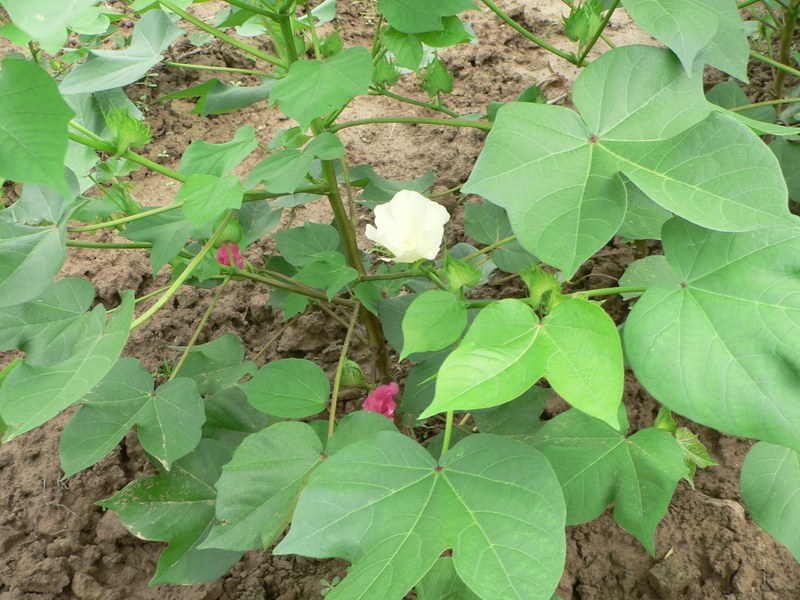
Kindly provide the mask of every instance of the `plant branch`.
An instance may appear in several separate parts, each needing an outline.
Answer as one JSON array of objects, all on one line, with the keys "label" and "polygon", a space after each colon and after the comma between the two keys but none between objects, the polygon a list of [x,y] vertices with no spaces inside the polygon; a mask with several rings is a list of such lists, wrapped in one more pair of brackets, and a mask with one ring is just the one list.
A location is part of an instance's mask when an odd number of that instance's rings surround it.
[{"label": "plant branch", "polygon": [[513,235],[498,241],[479,250],[462,258],[461,260],[468,261],[495,249],[516,239],[516,235]]},{"label": "plant branch", "polygon": [[588,54],[601,36],[611,17],[618,5],[620,0],[614,0],[613,4],[608,10],[600,26],[592,38],[581,53],[577,62],[577,66],[582,66]]},{"label": "plant branch", "polygon": [[488,131],[492,129],[492,123],[451,119],[442,119],[418,117],[380,117],[376,118],[364,119],[346,122],[339,124],[333,125],[328,129],[332,134],[346,128],[364,125],[386,123],[419,124],[439,125],[459,127],[466,127],[479,129],[484,131]]},{"label": "plant branch", "polygon": [[505,22],[519,33],[543,48],[573,64],[579,64],[575,56],[559,50],[543,41],[519,25],[512,19],[491,0],[481,0],[485,5],[496,14]]},{"label": "plant branch", "polygon": [[765,55],[755,51],[751,50],[749,54],[751,57],[756,58],[780,70],[800,78],[800,70],[795,69],[789,66],[775,60]]},{"label": "plant branch", "polygon": [[[245,52],[276,66],[284,69],[288,67],[288,62],[263,52],[235,39],[216,28],[205,23],[201,20],[180,8],[169,0],[158,0],[161,4],[184,19],[206,32],[220,39]],[[247,10],[252,10],[252,6]]]},{"label": "plant branch", "polygon": [[334,379],[329,416],[328,432],[327,436],[329,440],[334,432],[339,389],[342,374],[351,340],[359,315],[360,303],[357,303],[347,330],[340,355]]},{"label": "plant branch", "polygon": [[245,2],[242,0],[224,0],[229,4],[256,14],[263,15],[277,21],[281,16],[279,13],[273,12]]},{"label": "plant branch", "polygon": [[452,432],[453,425],[454,411],[449,409],[446,414],[446,422],[442,450],[441,454],[443,455],[449,450]]},{"label": "plant branch", "polygon": [[175,67],[187,68],[201,70],[228,72],[248,74],[257,76],[268,77],[274,77],[271,73],[247,69],[223,67],[206,65],[198,65],[186,63],[179,63],[167,61],[163,61],[162,64]]},{"label": "plant branch", "polygon": [[460,115],[441,105],[416,100],[384,90],[372,87],[374,88],[367,95],[379,95],[394,99],[398,101],[417,106],[423,107],[442,112],[454,118],[458,118]]},{"label": "plant branch", "polygon": [[147,242],[125,243],[110,243],[88,242],[73,240],[67,240],[66,247],[89,248],[125,249],[148,249],[152,248],[152,243]]}]

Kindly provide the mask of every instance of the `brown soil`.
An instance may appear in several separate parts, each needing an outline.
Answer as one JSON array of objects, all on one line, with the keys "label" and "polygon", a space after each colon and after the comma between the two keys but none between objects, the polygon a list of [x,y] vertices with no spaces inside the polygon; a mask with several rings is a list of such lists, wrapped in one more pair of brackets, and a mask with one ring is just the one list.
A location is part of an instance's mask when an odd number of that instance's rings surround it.
[{"label": "brown soil", "polygon": [[[73,409],[0,449],[0,600],[312,600],[321,598],[320,578],[344,577],[348,564],[341,560],[321,561],[297,557],[273,557],[268,552],[252,551],[221,580],[201,585],[147,587],[164,544],[140,540],[127,532],[113,513],[103,511],[92,503],[107,498],[134,478],[155,473],[133,434],[99,464],[62,482],[58,453],[58,438]],[[749,519],[738,492],[738,473],[751,442],[721,434],[697,425],[685,423],[698,433],[719,465],[697,474],[695,491],[681,481],[665,519],[656,532],[656,558],[650,557],[637,540],[616,525],[609,511],[593,522],[568,528],[568,565],[557,592],[565,600],[677,599],[698,600],[800,600],[800,567],[787,550],[763,532]],[[469,13],[481,43],[448,49],[442,54],[456,80],[449,106],[460,113],[481,112],[490,101],[510,100],[535,81],[546,86],[549,99],[564,103],[577,70],[535,46],[487,14]],[[411,179],[434,169],[438,192],[465,182],[485,136],[472,130],[424,126],[384,125],[343,130],[349,164],[370,163],[384,178]],[[192,140],[227,141],[239,125],[253,124],[264,144],[288,121],[261,104],[230,115],[201,118],[187,114],[191,102],[175,101],[151,105],[148,118],[156,135],[145,156],[177,169],[180,153]],[[98,301],[113,307],[124,288],[146,293],[163,285],[165,274],[153,281],[146,255],[136,249],[104,252],[72,248],[61,276],[83,276],[96,284]],[[178,355],[171,347],[187,343],[213,292],[188,287],[177,295],[172,305],[133,333],[124,354],[137,357],[150,371]],[[257,354],[282,326],[282,313],[266,306],[269,292],[250,283],[231,284],[200,339],[200,344],[232,331],[243,339],[249,356]],[[343,327],[319,311],[298,318],[259,361],[302,355],[330,370],[337,360]],[[559,46],[561,0],[500,2],[515,20]],[[608,287],[634,258],[628,245],[612,242],[587,264],[575,278],[586,276],[576,287]],[[340,2],[346,45],[368,44],[374,24],[362,13],[368,2]],[[659,407],[631,376],[624,396],[634,430],[651,425]],[[175,186],[158,174],[135,172],[138,199],[147,205],[164,205],[174,196]],[[210,65],[244,66],[242,57],[212,44],[189,56],[192,47],[176,47],[173,58]],[[413,113],[413,107],[370,97],[354,102],[341,119]],[[161,67],[153,98],[207,79],[207,74]],[[653,43],[620,14],[612,22],[612,37],[617,44]],[[452,196],[442,200],[455,215],[448,233],[448,244],[464,240],[462,209]],[[311,204],[298,209],[295,220],[329,220],[323,205]],[[604,305],[615,320],[623,321],[629,306],[615,296]],[[248,248],[247,257],[256,262],[271,244],[266,239]],[[423,98],[410,79],[400,83],[402,93]],[[194,6],[206,17],[220,5],[214,2]],[[14,353],[0,354],[0,368],[13,359]],[[138,100],[143,89],[132,85],[130,96]],[[258,159],[250,158],[240,169],[246,173]],[[556,399],[547,409],[552,414],[562,409]],[[513,296],[518,291],[512,286],[500,293]]]}]

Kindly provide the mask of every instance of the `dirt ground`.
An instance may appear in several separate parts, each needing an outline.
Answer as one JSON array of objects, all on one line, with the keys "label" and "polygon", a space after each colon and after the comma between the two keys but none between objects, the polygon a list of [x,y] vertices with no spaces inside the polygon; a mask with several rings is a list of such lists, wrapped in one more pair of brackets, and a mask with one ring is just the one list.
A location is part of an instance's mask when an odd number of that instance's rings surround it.
[{"label": "dirt ground", "polygon": [[[346,575],[347,562],[271,556],[269,552],[251,551],[222,580],[194,586],[147,585],[164,544],[139,540],[124,529],[115,515],[92,504],[109,497],[135,478],[155,473],[133,434],[99,464],[62,482],[57,441],[74,408],[0,448],[0,600],[314,600],[322,598],[320,579]],[[750,443],[684,421],[702,440],[720,466],[698,472],[695,491],[682,481],[656,536],[656,558],[650,557],[638,541],[616,525],[609,511],[591,523],[568,528],[567,567],[557,591],[564,600],[800,600],[800,567],[787,550],[755,526],[741,503],[737,478]],[[552,103],[566,103],[576,68],[538,48],[487,13],[467,12],[481,43],[446,49],[441,55],[455,77],[455,90],[446,103],[461,114],[485,110],[488,102],[509,100],[534,82],[545,88]],[[369,162],[383,177],[402,180],[416,178],[433,168],[438,192],[465,182],[486,135],[473,130],[431,126],[377,125],[344,130],[341,136],[347,148],[349,166]],[[252,123],[265,145],[288,121],[263,103],[233,114],[203,118],[187,114],[192,102],[176,100],[150,105],[148,117],[156,137],[142,152],[149,158],[176,170],[182,150],[193,140],[228,141],[239,126]],[[138,250],[103,251],[69,248],[69,258],[60,276],[81,276],[95,283],[98,301],[114,307],[122,289],[133,289],[140,295],[159,288],[168,277],[164,272],[154,282],[146,253]],[[124,355],[137,357],[151,371],[179,355],[170,347],[186,344],[214,293],[189,287],[178,294],[170,307],[133,332]],[[240,335],[251,358],[282,328],[282,313],[267,306],[268,290],[242,281],[229,286],[198,343],[210,341],[229,331]],[[319,311],[299,317],[266,351],[258,363],[303,354],[329,371],[334,368],[344,330],[339,323]],[[565,12],[562,0],[507,0],[498,3],[517,21],[554,44],[564,47],[559,17]],[[571,290],[611,286],[635,257],[628,245],[613,241],[581,269]],[[345,45],[368,45],[376,22],[368,1],[339,1]],[[214,44],[197,49],[179,41],[171,50],[170,61],[236,67],[251,65],[244,57]],[[152,99],[208,79],[207,73],[160,66],[156,88],[130,87],[129,95],[138,101],[144,93]],[[630,375],[624,398],[634,430],[651,425],[659,407]],[[342,120],[391,115],[428,114],[383,98],[360,98],[343,114]],[[136,197],[147,206],[170,202],[177,188],[159,174],[136,171]],[[611,37],[616,44],[654,43],[621,14],[613,19]],[[448,245],[462,241],[463,209],[452,195],[441,200],[454,215],[446,235]],[[329,220],[322,203],[299,207],[295,220]],[[629,306],[617,295],[603,305],[618,322],[623,321]],[[268,239],[250,246],[245,255],[255,263],[271,247]],[[399,83],[400,93],[425,99],[410,78]],[[211,16],[220,5],[217,1],[193,7],[201,17]],[[497,293],[503,296],[519,294],[521,289],[512,285]],[[556,398],[546,412],[552,415],[564,408]],[[0,368],[13,359],[14,353],[0,353]],[[258,159],[252,156],[239,170],[246,173]],[[399,366],[396,375],[400,381],[408,367]],[[111,235],[99,235],[97,241],[111,240]],[[353,396],[346,410],[357,407]]]}]

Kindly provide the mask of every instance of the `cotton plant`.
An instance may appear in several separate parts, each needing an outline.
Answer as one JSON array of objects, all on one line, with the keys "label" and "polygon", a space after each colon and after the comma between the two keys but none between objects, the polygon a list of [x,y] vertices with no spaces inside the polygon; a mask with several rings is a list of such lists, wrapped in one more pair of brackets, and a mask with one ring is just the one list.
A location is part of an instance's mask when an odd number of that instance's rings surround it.
[{"label": "cotton plant", "polygon": [[[137,2],[133,34],[118,51],[95,48],[123,15],[82,0],[55,12],[47,0],[0,0],[14,25],[1,31],[21,47],[2,61],[0,79],[0,175],[22,187],[19,199],[0,213],[0,349],[25,352],[0,373],[0,430],[6,443],[79,404],[61,437],[61,461],[67,478],[105,457],[133,427],[159,475],[135,480],[100,506],[113,510],[135,536],[168,542],[151,583],[190,584],[221,577],[248,549],[272,547],[274,553],[350,560],[348,577],[325,588],[328,600],[401,599],[413,588],[420,600],[451,594],[494,600],[551,600],[566,560],[565,526],[595,519],[613,502],[616,522],[655,555],[654,533],[679,481],[714,463],[689,427],[678,427],[671,411],[729,434],[758,439],[742,468],[741,493],[755,520],[800,558],[797,535],[800,443],[799,333],[795,316],[800,237],[781,168],[794,169],[798,147],[782,140],[797,130],[774,124],[773,100],[753,106],[734,81],[704,95],[700,73],[704,62],[744,81],[750,50],[734,3],[626,1],[631,17],[667,47],[623,46],[587,60],[619,2],[586,2],[572,7],[564,28],[574,51],[555,48],[514,22],[494,1],[481,4],[532,42],[582,69],[571,94],[575,109],[547,104],[535,81],[514,100],[461,116],[446,104],[454,84],[442,47],[477,41],[469,22],[473,1],[383,0],[371,47],[350,46],[336,21],[336,3],[231,0],[210,26],[173,0]],[[149,160],[135,150],[150,140],[145,115],[120,89],[145,77],[193,26],[253,57],[258,85],[236,87],[217,80],[158,99],[199,97],[195,111],[203,117],[258,104],[297,123],[264,141],[246,124],[217,144],[198,139],[184,150],[177,170]],[[464,201],[464,233],[476,243],[442,244],[449,213],[431,194],[435,173],[401,183],[385,180],[368,165],[351,165],[339,131],[389,122],[474,128],[489,135],[467,182],[450,192]],[[327,372],[311,359],[268,360],[230,333],[197,345],[209,315],[232,281],[246,280],[270,290],[269,306],[287,321],[319,307],[347,326],[336,367]],[[154,273],[171,277],[143,309],[133,291],[122,290],[114,311],[95,305],[92,284],[75,276],[55,280],[70,246],[147,251]],[[187,286],[215,289],[209,309],[165,373],[149,373],[136,357],[120,358],[131,330],[145,324]],[[616,286],[570,292],[562,285],[615,234],[630,241],[660,239],[665,255],[639,256]],[[641,385],[665,406],[652,426],[632,432],[623,403],[625,355]],[[174,180],[175,198],[156,208],[138,205],[127,177],[142,167]],[[378,95],[427,115],[346,120],[349,101]],[[308,202],[327,202],[335,221],[280,227],[282,214]],[[621,331],[602,308],[602,300],[616,293],[636,301]],[[358,246],[354,202],[374,209],[374,222],[363,233],[389,256]],[[394,91],[401,68],[427,93],[423,100]],[[222,31],[235,26],[270,37],[271,44],[248,45]],[[553,390],[572,408],[545,422],[540,417]],[[362,390],[363,402],[347,415],[338,402],[344,386]],[[65,30],[94,39],[71,53],[58,54]],[[84,242],[71,234],[113,230],[127,242]],[[525,283],[525,297],[498,299],[498,288],[513,278]],[[769,15],[780,15],[783,41],[793,39],[794,18],[770,4]],[[265,237],[275,250],[268,260],[248,248]],[[250,156],[256,163],[244,177],[231,174]],[[437,54],[423,64],[425,47]],[[769,147],[758,136],[777,137]]]}]

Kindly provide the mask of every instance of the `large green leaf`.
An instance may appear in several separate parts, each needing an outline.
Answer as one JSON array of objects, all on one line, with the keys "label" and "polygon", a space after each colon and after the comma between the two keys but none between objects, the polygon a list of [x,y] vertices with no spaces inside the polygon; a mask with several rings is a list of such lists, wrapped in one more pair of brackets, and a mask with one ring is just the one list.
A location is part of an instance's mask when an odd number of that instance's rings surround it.
[{"label": "large green leaf", "polygon": [[228,449],[232,454],[243,440],[249,435],[260,431],[278,421],[277,417],[266,414],[253,408],[247,401],[246,395],[238,388],[232,387],[221,390],[205,399],[205,409],[206,419],[202,429],[202,437],[214,439]]},{"label": "large green leaf", "polygon": [[67,123],[75,114],[63,100],[53,79],[46,71],[34,63],[14,58],[5,58],[0,73],[0,178],[23,182],[44,184],[54,188],[65,196],[70,195],[64,176],[64,167],[68,138]]},{"label": "large green leaf", "polygon": [[404,343],[400,358],[401,360],[413,353],[440,350],[455,342],[460,336],[467,324],[467,309],[465,303],[455,294],[441,290],[430,290],[416,297],[406,310],[402,326]]},{"label": "large green leaf", "polygon": [[216,485],[218,490],[217,509],[218,520],[202,547],[234,550],[246,550],[270,546],[283,531],[291,518],[298,495],[308,480],[309,473],[330,455],[355,442],[380,431],[390,431],[394,429],[392,422],[381,415],[365,411],[358,411],[345,416],[330,440],[324,454],[320,438],[308,424],[299,422],[280,422],[256,434],[248,436],[237,450],[232,460],[223,469],[223,473]]},{"label": "large green leaf", "polygon": [[42,424],[79,400],[100,381],[113,366],[127,341],[134,305],[132,291],[122,291],[123,301],[106,324],[103,305],[96,306],[85,318],[70,356],[57,364],[44,366],[36,365],[27,360],[15,368],[6,379],[0,391],[0,412],[9,426],[6,442]]},{"label": "large green leaf", "polygon": [[306,178],[313,162],[313,156],[301,153],[298,149],[285,149],[272,154],[258,163],[252,170],[245,181],[245,188],[250,189],[263,183],[266,190],[275,193],[292,193],[305,182],[307,183]]},{"label": "large green leaf", "polygon": [[195,226],[193,222],[187,218],[182,209],[177,209],[149,216],[144,215],[139,219],[128,224],[126,228],[121,235],[135,241],[150,242],[154,245],[150,252],[150,259],[154,274],[164,265],[176,256],[184,247]]},{"label": "large green leaf", "polygon": [[315,261],[315,254],[337,250],[341,241],[339,234],[333,226],[311,222],[307,222],[299,227],[294,227],[274,234],[275,242],[283,258],[289,263],[297,267],[303,267]]},{"label": "large green leaf", "polygon": [[83,404],[64,429],[60,442],[62,467],[66,478],[98,462],[112,450],[133,426],[137,426],[138,437],[144,449],[168,471],[174,462],[191,452],[197,445],[201,437],[201,427],[205,419],[203,400],[197,393],[195,381],[188,378],[178,378],[164,383],[154,392],[153,376],[134,358],[124,358],[119,360],[98,385],[81,400]]},{"label": "large green leaf", "polygon": [[138,478],[111,498],[97,503],[101,506],[114,510],[128,531],[141,538],[169,542],[169,546],[161,554],[156,572],[150,584],[168,583],[187,584],[211,581],[223,575],[241,557],[242,553],[215,549],[197,549],[214,522],[215,483],[219,477],[222,467],[230,458],[230,453],[213,440],[203,439],[195,451],[176,462],[171,472],[152,477]]},{"label": "large green leaf", "polygon": [[678,481],[688,472],[679,443],[668,432],[658,429],[641,430],[628,438],[598,420],[571,409],[547,422],[534,437],[531,443],[546,456],[552,465],[562,485],[567,507],[567,524],[576,524],[595,519],[614,501],[614,518],[625,529],[637,537],[652,555],[654,554],[654,531],[666,512]]},{"label": "large green leaf", "polygon": [[220,177],[228,173],[243,161],[259,143],[255,138],[255,130],[250,124],[239,128],[230,142],[215,144],[200,140],[193,141],[186,149],[181,158],[179,172],[184,175],[189,176],[196,174],[210,175]]},{"label": "large green leaf", "polygon": [[343,51],[324,62],[313,60],[298,61],[292,64],[286,77],[275,84],[272,90],[271,102],[276,102],[283,113],[297,121],[303,129],[307,128],[313,119],[345,106],[350,100],[359,95],[366,94],[371,83],[372,71],[372,63],[368,49],[360,47],[352,47]]},{"label": "large green leaf", "polygon": [[238,386],[246,393],[251,405],[266,413],[285,418],[301,418],[313,415],[322,411],[330,393],[330,384],[324,371],[315,363],[309,360],[289,358],[272,362],[265,365],[248,381]]},{"label": "large green leaf", "polygon": [[742,80],[747,81],[746,69],[749,47],[742,23],[734,0],[706,0],[699,2],[692,0],[626,0],[625,8],[640,27],[671,49],[680,59],[687,72],[691,75],[701,71],[705,62]]},{"label": "large green leaf", "polygon": [[3,5],[16,26],[33,38],[39,40],[46,38],[64,29],[69,22],[85,13],[88,8],[97,4],[99,0],[3,0]]},{"label": "large green leaf", "polygon": [[624,377],[621,343],[614,323],[596,303],[578,299],[565,300],[540,322],[530,306],[519,300],[507,299],[492,304],[480,313],[459,346],[447,357],[438,375],[434,400],[419,418],[424,418],[445,410],[464,411],[497,406],[515,399],[528,389],[541,377],[546,376],[554,389],[576,408],[603,420],[613,427],[619,427],[618,408],[621,401]]},{"label": "large green leaf", "polygon": [[184,202],[184,214],[196,225],[201,225],[220,216],[226,209],[237,209],[241,206],[243,198],[243,188],[239,177],[234,175],[218,176],[203,174],[195,174],[190,176],[178,191],[175,200]]},{"label": "large green leaf", "polygon": [[347,264],[347,260],[343,253],[335,251],[327,251],[313,255],[316,260],[303,267],[292,279],[325,290],[329,300],[342,291],[345,286],[358,278],[358,271]]},{"label": "large green leaf", "polygon": [[80,326],[82,315],[88,310],[95,296],[94,288],[90,282],[77,277],[68,277],[54,282],[39,298],[0,310],[0,351],[17,348],[25,352],[29,359],[35,359],[42,351],[47,350],[53,355],[52,346],[63,343],[62,339],[73,337],[65,332]]},{"label": "large green leaf", "polygon": [[[517,239],[528,251],[570,275],[620,228],[626,213],[626,198],[620,171],[657,204],[706,228],[732,231],[743,231],[784,224],[790,219],[782,177],[776,160],[756,135],[730,117],[712,113],[711,104],[704,99],[700,80],[688,78],[674,55],[666,50],[642,46],[625,46],[607,53],[584,70],[575,83],[573,99],[583,117],[564,107],[515,102],[498,110],[497,120],[464,191],[479,194],[506,209]],[[631,79],[630,72],[642,74]]]},{"label": "large green leaf", "polygon": [[91,50],[85,62],[74,69],[65,77],[60,86],[60,90],[64,95],[95,92],[124,86],[139,80],[154,66],[162,60],[161,54],[183,32],[162,10],[151,10],[141,17],[134,29],[131,45],[123,50]]},{"label": "large green leaf", "polygon": [[471,0],[438,0],[434,3],[424,0],[378,0],[378,9],[396,30],[406,33],[419,33],[440,31],[444,29],[443,17],[453,16],[465,10],[476,9],[475,3]]},{"label": "large green leaf", "polygon": [[674,411],[700,423],[731,434],[761,439],[800,450],[800,322],[800,308],[796,300],[800,295],[800,229],[772,228],[743,233],[722,233],[705,230],[680,219],[672,219],[662,228],[666,259],[674,274],[673,282],[654,285],[638,300],[625,325],[626,353],[638,378],[651,394]]},{"label": "large green leaf", "polygon": [[6,215],[0,211],[0,307],[13,306],[27,302],[43,294],[52,283],[54,277],[58,272],[66,257],[66,227],[56,225],[40,227],[33,227],[5,219]]},{"label": "large green leaf", "polygon": [[275,550],[276,555],[294,553],[319,558],[339,556],[353,562],[347,577],[327,595],[328,599],[362,598],[401,599],[435,563],[445,549],[452,548],[456,573],[473,591],[486,600],[549,600],[561,576],[565,553],[563,500],[558,482],[545,458],[530,446],[485,433],[468,437],[443,456],[438,464],[423,447],[397,432],[386,432],[347,447],[318,466],[300,497],[290,532]]},{"label": "large green leaf", "polygon": [[759,442],[751,448],[742,466],[741,481],[741,495],[754,521],[766,531],[787,547],[800,563],[800,452],[765,442]]},{"label": "large green leaf", "polygon": [[480,596],[471,591],[461,579],[456,571],[452,557],[440,557],[415,588],[418,600],[480,600]]},{"label": "large green leaf", "polygon": [[257,367],[253,361],[244,361],[244,347],[240,339],[232,333],[225,333],[224,335],[210,342],[192,348],[180,372],[181,376],[194,378],[197,383],[198,393],[202,395],[216,394],[223,390],[232,386],[247,374],[252,375],[256,373]]},{"label": "large green leaf", "polygon": [[[502,208],[489,202],[485,202],[479,205],[471,204],[465,204],[465,222],[464,229],[467,234],[480,243],[490,245],[514,235],[506,212]],[[492,251],[491,257],[499,269],[511,273],[515,273],[535,266],[539,261],[521,246],[517,240],[511,240]]]}]

